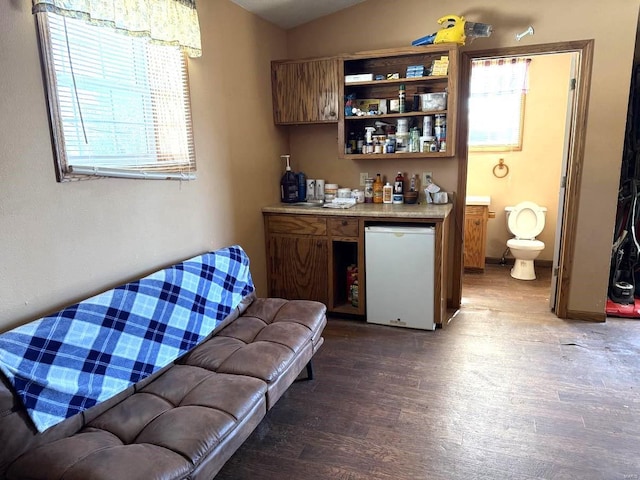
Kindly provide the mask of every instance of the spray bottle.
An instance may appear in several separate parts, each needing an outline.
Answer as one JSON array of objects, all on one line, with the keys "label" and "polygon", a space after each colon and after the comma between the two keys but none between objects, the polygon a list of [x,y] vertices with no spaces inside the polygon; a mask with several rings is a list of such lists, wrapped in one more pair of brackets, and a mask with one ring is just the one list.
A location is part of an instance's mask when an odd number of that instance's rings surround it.
[{"label": "spray bottle", "polygon": [[294,173],[292,172],[290,164],[290,155],[281,155],[280,158],[284,158],[286,161],[286,170],[281,179],[280,185],[281,197],[281,202],[286,203],[294,203],[298,201],[298,182]]}]

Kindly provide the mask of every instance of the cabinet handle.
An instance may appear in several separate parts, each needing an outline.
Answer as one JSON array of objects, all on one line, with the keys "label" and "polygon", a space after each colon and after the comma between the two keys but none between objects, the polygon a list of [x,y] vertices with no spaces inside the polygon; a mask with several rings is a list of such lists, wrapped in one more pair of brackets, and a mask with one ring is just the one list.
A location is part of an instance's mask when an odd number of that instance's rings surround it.
[{"label": "cabinet handle", "polygon": [[345,220],[342,220],[341,224],[343,225],[341,226],[347,226],[348,224],[349,223]]},{"label": "cabinet handle", "polygon": [[476,224],[474,225],[480,225],[481,224],[480,220],[476,220],[474,223]]}]

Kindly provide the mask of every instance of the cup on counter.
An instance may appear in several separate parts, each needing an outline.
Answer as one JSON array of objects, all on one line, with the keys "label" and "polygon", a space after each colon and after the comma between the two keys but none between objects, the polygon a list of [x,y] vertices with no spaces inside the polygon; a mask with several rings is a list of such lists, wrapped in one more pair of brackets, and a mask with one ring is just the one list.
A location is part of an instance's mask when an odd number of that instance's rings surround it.
[{"label": "cup on counter", "polygon": [[307,179],[306,182],[306,200],[307,202],[311,202],[315,201],[316,197],[316,180],[314,179]]}]

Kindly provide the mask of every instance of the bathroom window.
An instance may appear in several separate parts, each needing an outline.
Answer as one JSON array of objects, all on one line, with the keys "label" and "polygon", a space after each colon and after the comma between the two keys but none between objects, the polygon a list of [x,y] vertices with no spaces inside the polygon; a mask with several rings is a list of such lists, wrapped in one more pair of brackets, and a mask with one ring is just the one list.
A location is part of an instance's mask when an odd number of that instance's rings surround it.
[{"label": "bathroom window", "polygon": [[157,179],[195,179],[196,163],[191,121],[186,55],[180,46],[161,44],[151,41],[148,37],[125,35],[110,28],[47,12],[37,14],[58,182],[98,176]]},{"label": "bathroom window", "polygon": [[521,150],[524,121],[525,99],[528,86],[528,69],[531,59],[525,58],[503,58],[499,59],[481,59],[472,61],[469,107],[469,151],[504,151]]}]

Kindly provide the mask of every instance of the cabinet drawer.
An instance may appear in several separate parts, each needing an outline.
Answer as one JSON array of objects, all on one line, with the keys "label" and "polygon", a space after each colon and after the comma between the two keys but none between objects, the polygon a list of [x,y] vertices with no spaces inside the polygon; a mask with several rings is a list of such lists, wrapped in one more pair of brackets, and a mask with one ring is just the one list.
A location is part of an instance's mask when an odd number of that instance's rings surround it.
[{"label": "cabinet drawer", "polygon": [[326,219],[321,217],[306,216],[300,215],[282,215],[278,216],[270,216],[268,222],[269,233],[292,234],[319,235],[326,235],[327,230]]},{"label": "cabinet drawer", "polygon": [[330,235],[335,236],[353,237],[357,237],[359,233],[359,224],[357,219],[351,218],[329,218],[328,221],[328,227]]},{"label": "cabinet drawer", "polygon": [[484,218],[486,212],[488,212],[488,207],[484,206],[467,205],[466,207],[465,205],[465,214],[469,216],[478,217]]}]

